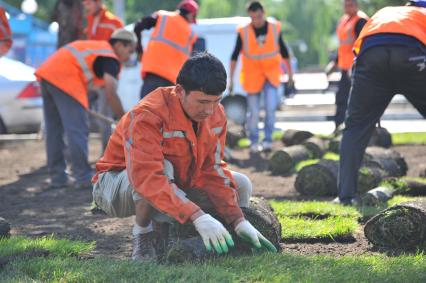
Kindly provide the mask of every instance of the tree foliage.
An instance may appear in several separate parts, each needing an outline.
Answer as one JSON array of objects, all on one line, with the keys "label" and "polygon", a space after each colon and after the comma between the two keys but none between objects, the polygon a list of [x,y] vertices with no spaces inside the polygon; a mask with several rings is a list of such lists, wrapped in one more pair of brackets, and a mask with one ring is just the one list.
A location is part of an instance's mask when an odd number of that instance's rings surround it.
[{"label": "tree foliage", "polygon": [[[263,0],[266,12],[268,16],[272,16],[281,21],[283,25],[284,34],[284,38],[288,45],[291,46],[294,53],[298,58],[300,66],[317,65],[323,65],[327,62],[330,50],[337,49],[337,41],[335,37],[335,28],[338,20],[343,12],[343,0]],[[245,6],[247,1],[237,0],[198,0],[200,5],[199,18],[209,18],[239,16],[246,16]],[[175,10],[179,0],[126,0],[126,23],[131,23],[160,9],[167,10]],[[379,9],[385,6],[394,5],[403,5],[407,2],[404,0],[359,0],[360,8],[371,16]],[[50,20],[53,9],[57,0],[38,0],[39,9],[35,15],[46,20]],[[22,0],[6,0],[6,2],[19,8]],[[104,0],[104,3],[111,9],[114,0]],[[81,1],[79,0],[69,0],[72,1]]]}]

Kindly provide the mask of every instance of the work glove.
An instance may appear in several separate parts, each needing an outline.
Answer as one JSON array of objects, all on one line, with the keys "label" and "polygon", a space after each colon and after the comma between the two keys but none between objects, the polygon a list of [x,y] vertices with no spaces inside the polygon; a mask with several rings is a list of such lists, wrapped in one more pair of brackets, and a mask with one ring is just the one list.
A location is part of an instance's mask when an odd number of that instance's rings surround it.
[{"label": "work glove", "polygon": [[233,248],[234,243],[230,234],[221,223],[214,218],[209,214],[203,214],[203,215],[195,219],[193,223],[196,229],[202,238],[207,251],[211,252],[213,247],[215,251],[219,254],[228,252],[228,246]]},{"label": "work glove", "polygon": [[257,229],[253,227],[251,223],[246,220],[244,220],[241,222],[235,227],[235,231],[238,236],[244,240],[248,242],[253,246],[259,249],[263,247],[272,252],[277,252],[277,250],[274,245],[261,234]]}]

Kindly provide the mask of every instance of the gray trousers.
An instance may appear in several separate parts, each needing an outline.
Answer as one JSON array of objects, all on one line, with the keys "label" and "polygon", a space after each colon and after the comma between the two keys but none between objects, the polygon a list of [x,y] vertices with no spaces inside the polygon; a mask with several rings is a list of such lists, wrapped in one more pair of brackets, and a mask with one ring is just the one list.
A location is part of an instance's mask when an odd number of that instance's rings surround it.
[{"label": "gray trousers", "polygon": [[356,196],[358,173],[366,147],[368,143],[376,123],[377,123],[395,94],[403,94],[425,118],[426,116],[426,50],[418,47],[390,46],[378,46],[366,50],[356,61],[354,68],[352,85],[343,135],[340,150],[340,161],[338,181],[338,197],[343,202],[348,201]]},{"label": "gray trousers", "polygon": [[[127,217],[135,214],[135,202],[143,198],[134,190],[129,181],[126,170],[119,172],[110,171],[100,174],[98,180],[94,185],[93,198],[96,204],[110,216],[117,217]],[[248,207],[250,198],[252,193],[252,184],[246,175],[233,171],[231,171],[233,177],[237,184],[238,198],[240,207]],[[158,222],[172,222],[175,220],[167,215],[156,210],[152,217]],[[165,164],[165,174],[172,182],[173,176],[173,168],[170,163],[166,159]],[[186,193],[178,188],[174,192],[181,197],[185,197]]]},{"label": "gray trousers", "polygon": [[[107,117],[113,118],[113,113],[112,109],[107,100],[106,97],[104,88],[99,88],[101,89],[91,90],[91,92],[96,93],[97,97],[94,107],[97,112]],[[102,147],[102,152],[106,151],[105,150],[112,132],[111,124],[105,121],[95,118],[95,122],[98,127],[100,135],[101,135]]]},{"label": "gray trousers", "polygon": [[42,79],[41,85],[46,136],[46,143],[47,163],[52,185],[64,185],[68,180],[68,176],[66,172],[66,168],[64,134],[67,141],[67,149],[69,152],[69,161],[71,166],[72,174],[77,184],[85,184],[89,183],[92,177],[93,173],[88,161],[88,136],[89,132],[88,125],[88,115],[83,106],[70,96],[58,88]]}]

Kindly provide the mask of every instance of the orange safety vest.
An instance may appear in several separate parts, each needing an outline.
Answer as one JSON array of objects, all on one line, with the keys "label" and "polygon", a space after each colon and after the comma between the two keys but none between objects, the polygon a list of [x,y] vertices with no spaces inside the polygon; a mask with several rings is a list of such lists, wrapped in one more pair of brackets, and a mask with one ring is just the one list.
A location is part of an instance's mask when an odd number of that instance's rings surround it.
[{"label": "orange safety vest", "polygon": [[242,40],[242,66],[240,76],[240,81],[244,90],[249,94],[259,93],[262,89],[265,82],[267,80],[274,86],[278,87],[280,83],[280,79],[281,69],[280,70],[281,57],[279,43],[279,39],[281,27],[280,22],[267,20],[268,28],[264,44],[260,46],[256,39],[255,32],[251,24],[249,24],[242,26],[237,29]]},{"label": "orange safety vest", "polygon": [[11,47],[12,45],[12,41],[11,32],[7,17],[6,18],[6,13],[4,9],[0,7],[0,57],[6,54]]},{"label": "orange safety vest", "polygon": [[152,73],[168,80],[173,83],[175,83],[179,72],[184,63],[190,56],[194,42],[196,41],[197,37],[190,25],[183,17],[176,12],[158,11],[158,15],[157,22],[151,36],[150,40],[141,60],[142,66],[141,71],[143,79],[147,73]]},{"label": "orange safety vest", "polygon": [[351,17],[346,14],[342,16],[338,24],[336,31],[339,40],[338,57],[338,67],[342,70],[348,71],[352,66],[354,59],[354,55],[352,51],[356,39],[355,28],[356,24],[360,19],[364,19],[368,20],[368,16],[362,11],[358,11],[357,14]]},{"label": "orange safety vest", "polygon": [[425,45],[426,45],[426,8],[409,6],[404,6],[400,7],[386,7],[380,10],[367,22],[354,45],[354,53],[358,55],[364,39],[369,36],[380,33],[387,33],[402,34],[414,37]]},{"label": "orange safety vest", "polygon": [[97,77],[94,72],[93,65],[96,58],[100,56],[115,58],[118,62],[118,59],[109,43],[105,41],[99,41],[79,40],[68,44],[61,48],[45,61],[37,70],[35,74],[38,80],[45,80],[54,85],[78,101],[83,107],[88,108],[88,100],[87,96],[88,88],[92,88],[95,86],[103,86],[104,80]]},{"label": "orange safety vest", "polygon": [[103,7],[98,16],[88,15],[87,18],[87,26],[86,31],[87,39],[92,40],[109,40],[111,35],[116,29],[124,27],[124,25],[121,19],[110,12]]}]

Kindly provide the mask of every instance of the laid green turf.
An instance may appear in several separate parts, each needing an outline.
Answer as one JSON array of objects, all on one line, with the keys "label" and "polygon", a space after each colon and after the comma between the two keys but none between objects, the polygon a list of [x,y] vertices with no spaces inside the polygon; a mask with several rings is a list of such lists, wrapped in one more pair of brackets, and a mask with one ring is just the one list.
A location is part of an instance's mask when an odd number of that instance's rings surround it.
[{"label": "laid green turf", "polygon": [[326,152],[323,157],[323,159],[333,160],[338,161],[340,158],[339,154],[332,152]]},{"label": "laid green turf", "polygon": [[393,133],[391,134],[392,138],[392,142],[394,145],[409,144],[426,144],[426,132],[414,132],[412,133]]},{"label": "laid green turf", "polygon": [[299,202],[289,201],[277,201],[269,201],[274,210],[277,216],[283,216],[294,217],[310,215],[325,216],[334,216],[351,217],[357,219],[360,215],[358,211],[354,207],[338,205],[323,201],[303,201]]},{"label": "laid green turf", "polygon": [[359,229],[359,225],[356,219],[348,217],[334,216],[323,219],[308,219],[300,217],[297,218],[293,217],[285,217],[279,216],[279,220],[282,226],[282,236],[284,240],[290,239],[293,240],[308,240],[312,241],[319,240],[334,240],[339,241],[348,239],[354,237],[354,233]]},{"label": "laid green turf", "polygon": [[345,256],[341,257],[323,256],[303,256],[284,253],[282,254],[263,254],[238,258],[222,258],[197,264],[167,265],[152,264],[104,258],[97,258],[90,260],[80,260],[74,257],[62,258],[35,258],[25,261],[19,261],[8,265],[0,271],[0,281],[5,282],[135,282],[275,282],[426,282],[426,257],[421,254],[410,256],[389,257],[383,256]]},{"label": "laid green turf", "polygon": [[300,240],[304,241],[309,240],[313,241],[318,240],[345,240],[352,237],[359,227],[357,220],[360,216],[359,212],[353,207],[337,205],[326,202],[311,201],[307,202],[277,201],[270,201],[271,204],[282,226],[282,235],[283,239]]},{"label": "laid green turf", "polygon": [[67,256],[80,255],[85,254],[94,249],[95,243],[93,242],[88,243],[86,242],[66,240],[67,239],[56,239],[52,236],[44,237],[33,239],[22,237],[15,237],[0,239],[0,257],[5,256],[18,255],[27,252],[35,250],[41,250],[48,251],[50,255],[63,256]]}]

